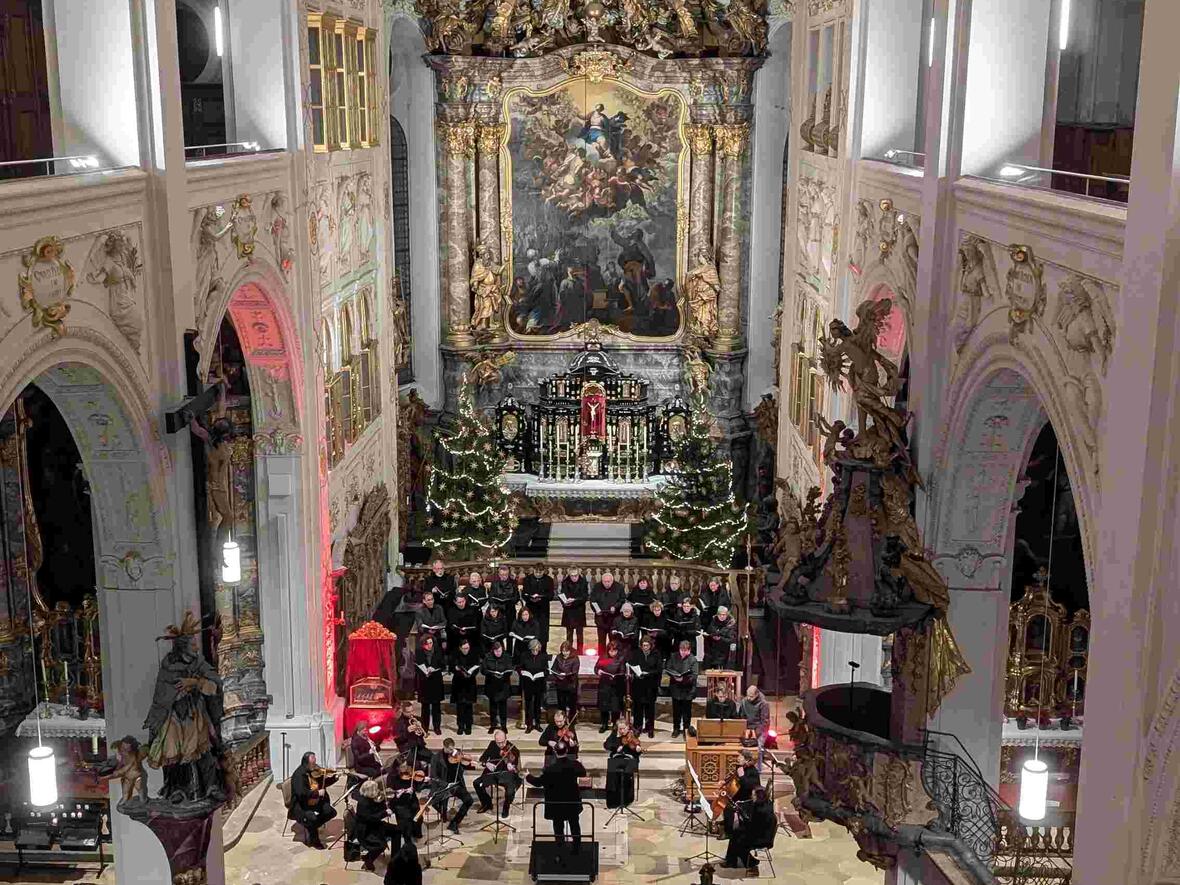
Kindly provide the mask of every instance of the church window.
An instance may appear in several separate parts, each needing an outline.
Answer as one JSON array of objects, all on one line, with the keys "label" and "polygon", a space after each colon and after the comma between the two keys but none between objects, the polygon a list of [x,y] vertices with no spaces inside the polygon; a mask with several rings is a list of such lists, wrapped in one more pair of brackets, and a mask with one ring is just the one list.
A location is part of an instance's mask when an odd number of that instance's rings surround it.
[{"label": "church window", "polygon": [[328,151],[327,124],[325,117],[325,84],[323,75],[322,26],[321,15],[312,13],[308,17],[307,35],[308,43],[308,104],[310,116],[312,144],[316,152]]}]

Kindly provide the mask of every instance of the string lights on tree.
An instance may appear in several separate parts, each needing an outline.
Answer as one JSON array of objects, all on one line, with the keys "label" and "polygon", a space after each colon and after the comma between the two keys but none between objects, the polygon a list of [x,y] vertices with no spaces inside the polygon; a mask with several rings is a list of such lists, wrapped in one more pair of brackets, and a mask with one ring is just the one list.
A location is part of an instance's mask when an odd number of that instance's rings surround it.
[{"label": "string lights on tree", "polygon": [[649,549],[665,558],[705,563],[721,568],[729,568],[735,551],[749,529],[746,512],[734,495],[732,461],[721,454],[709,434],[710,423],[706,414],[698,412],[690,416],[684,437],[672,444],[672,456],[675,466],[657,492],[658,510],[646,523],[645,544]]},{"label": "string lights on tree", "polygon": [[506,489],[500,481],[506,465],[491,432],[475,411],[471,389],[466,384],[460,395],[460,424],[455,432],[440,439],[445,456],[431,468],[427,492],[425,541],[438,555],[453,557],[491,558],[506,550],[517,521]]}]

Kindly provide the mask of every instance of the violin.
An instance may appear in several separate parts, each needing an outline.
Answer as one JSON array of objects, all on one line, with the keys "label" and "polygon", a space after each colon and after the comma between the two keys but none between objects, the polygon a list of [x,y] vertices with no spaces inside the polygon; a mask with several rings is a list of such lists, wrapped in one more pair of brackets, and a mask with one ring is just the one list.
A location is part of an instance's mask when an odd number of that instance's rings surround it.
[{"label": "violin", "polygon": [[577,743],[577,738],[573,728],[574,723],[578,715],[582,711],[578,708],[567,724],[556,732],[556,740],[559,742],[564,742],[572,745]]},{"label": "violin", "polygon": [[632,731],[628,731],[622,738],[622,745],[637,753],[641,753],[642,751],[639,737]]},{"label": "violin", "polygon": [[308,800],[308,805],[316,805],[320,800],[320,791],[326,788],[328,779],[335,779],[337,775],[336,770],[317,766],[308,770],[308,784],[311,795]]}]

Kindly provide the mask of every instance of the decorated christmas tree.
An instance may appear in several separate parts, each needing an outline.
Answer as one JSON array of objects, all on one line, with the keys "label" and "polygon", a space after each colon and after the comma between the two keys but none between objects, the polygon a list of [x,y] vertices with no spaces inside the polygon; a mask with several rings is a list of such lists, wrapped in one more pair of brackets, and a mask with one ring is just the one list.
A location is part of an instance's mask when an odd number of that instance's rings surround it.
[{"label": "decorated christmas tree", "polygon": [[500,482],[506,464],[491,433],[475,410],[469,388],[465,386],[460,398],[460,422],[457,430],[441,439],[444,455],[431,469],[427,493],[424,542],[433,548],[435,554],[450,558],[492,559],[508,546],[516,521],[507,490]]},{"label": "decorated christmas tree", "polygon": [[673,466],[657,493],[659,508],[654,516],[645,523],[645,544],[649,550],[665,558],[699,562],[722,568],[730,567],[736,549],[743,541],[749,527],[746,512],[732,491],[732,462],[719,452],[709,433],[710,422],[705,414],[697,413],[690,417],[685,435],[672,446]]}]

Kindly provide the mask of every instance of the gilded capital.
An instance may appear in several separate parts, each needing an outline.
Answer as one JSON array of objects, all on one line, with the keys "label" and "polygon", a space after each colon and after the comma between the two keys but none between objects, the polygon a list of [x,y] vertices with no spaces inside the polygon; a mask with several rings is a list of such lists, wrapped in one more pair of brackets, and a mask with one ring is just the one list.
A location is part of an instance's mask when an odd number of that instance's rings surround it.
[{"label": "gilded capital", "polygon": [[481,124],[478,128],[478,149],[481,154],[494,154],[498,152],[502,144],[505,131],[505,126],[501,123],[493,123],[491,124]]},{"label": "gilded capital", "polygon": [[453,156],[473,156],[475,147],[475,125],[472,121],[465,122],[442,122],[438,123],[439,133],[445,146],[446,151]]},{"label": "gilded capital", "polygon": [[748,142],[750,128],[748,123],[738,123],[734,124],[722,124],[714,128],[718,151],[721,156],[737,158],[742,156],[745,151]]},{"label": "gilded capital", "polygon": [[707,124],[689,124],[686,128],[688,139],[693,153],[697,155],[707,155],[713,151],[713,127]]}]

